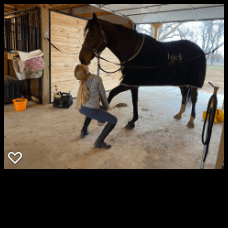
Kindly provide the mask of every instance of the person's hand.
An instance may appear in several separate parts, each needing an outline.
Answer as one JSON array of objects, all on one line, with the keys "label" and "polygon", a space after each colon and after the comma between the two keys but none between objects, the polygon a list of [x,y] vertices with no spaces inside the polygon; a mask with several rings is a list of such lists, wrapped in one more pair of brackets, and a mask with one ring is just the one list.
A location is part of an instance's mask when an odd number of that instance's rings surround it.
[{"label": "person's hand", "polygon": [[102,108],[104,111],[108,111],[109,109],[109,108],[108,106],[105,110],[104,106],[99,105],[101,110]]},{"label": "person's hand", "polygon": [[108,111],[112,109],[110,108],[112,107],[108,106],[105,111]]}]

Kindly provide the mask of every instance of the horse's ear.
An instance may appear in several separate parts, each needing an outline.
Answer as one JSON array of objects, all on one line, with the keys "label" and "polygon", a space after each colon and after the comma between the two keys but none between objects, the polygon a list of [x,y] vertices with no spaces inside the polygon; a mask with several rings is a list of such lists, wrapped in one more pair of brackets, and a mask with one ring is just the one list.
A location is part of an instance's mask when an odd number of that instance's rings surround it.
[{"label": "horse's ear", "polygon": [[97,21],[97,17],[95,13],[93,13],[93,20],[96,21]]}]

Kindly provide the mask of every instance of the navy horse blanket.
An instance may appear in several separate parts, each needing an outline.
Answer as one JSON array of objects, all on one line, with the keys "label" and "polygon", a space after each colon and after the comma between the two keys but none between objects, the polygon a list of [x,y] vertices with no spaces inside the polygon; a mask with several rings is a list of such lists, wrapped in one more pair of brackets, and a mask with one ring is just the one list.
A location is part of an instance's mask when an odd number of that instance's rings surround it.
[{"label": "navy horse blanket", "polygon": [[170,42],[160,42],[147,35],[145,35],[144,43],[140,51],[137,56],[128,62],[126,62],[122,70],[123,78],[121,84],[129,86],[191,86],[199,88],[202,88],[205,79],[206,71],[206,58],[204,53],[202,49],[197,45],[187,40],[183,40]]}]

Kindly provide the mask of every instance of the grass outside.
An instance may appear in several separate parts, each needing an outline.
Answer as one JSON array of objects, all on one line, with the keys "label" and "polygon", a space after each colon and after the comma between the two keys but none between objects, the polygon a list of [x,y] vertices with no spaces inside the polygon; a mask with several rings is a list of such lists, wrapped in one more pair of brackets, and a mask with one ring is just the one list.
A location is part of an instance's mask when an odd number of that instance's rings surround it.
[{"label": "grass outside", "polygon": [[219,70],[224,71],[224,66],[207,66],[207,70]]}]

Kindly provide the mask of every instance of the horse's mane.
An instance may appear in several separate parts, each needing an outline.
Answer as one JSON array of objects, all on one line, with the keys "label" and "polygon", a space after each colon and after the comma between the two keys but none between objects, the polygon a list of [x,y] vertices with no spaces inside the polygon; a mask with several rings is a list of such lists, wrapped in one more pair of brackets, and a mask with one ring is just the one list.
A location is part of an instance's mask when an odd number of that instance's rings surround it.
[{"label": "horse's mane", "polygon": [[[124,26],[120,24],[116,24],[100,19],[97,20],[102,21],[102,23],[105,23],[110,25],[114,25],[120,28],[123,32],[128,32],[126,33],[132,32],[133,34],[138,33],[137,31],[130,28]],[[86,31],[86,30],[90,28],[91,26],[92,28],[93,23],[93,19],[92,19],[88,21],[86,25],[84,31],[84,35]]]}]

